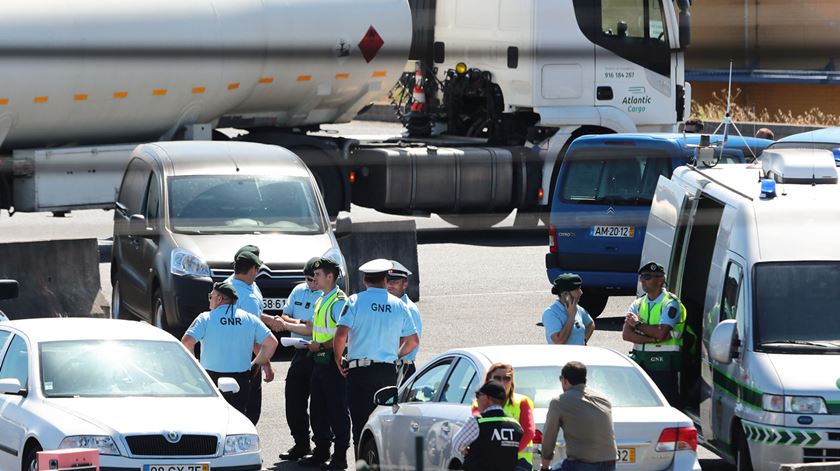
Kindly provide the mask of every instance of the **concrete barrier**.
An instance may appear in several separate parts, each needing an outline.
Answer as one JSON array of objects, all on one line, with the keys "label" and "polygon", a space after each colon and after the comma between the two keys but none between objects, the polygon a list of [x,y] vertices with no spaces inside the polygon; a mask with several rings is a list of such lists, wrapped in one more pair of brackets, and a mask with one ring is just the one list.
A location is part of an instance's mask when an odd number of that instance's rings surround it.
[{"label": "concrete barrier", "polygon": [[817,463],[795,464],[781,464],[778,469],[781,471],[840,471],[840,462],[837,461],[833,462]]},{"label": "concrete barrier", "polygon": [[380,258],[392,259],[398,261],[412,271],[413,275],[409,277],[409,283],[408,296],[414,301],[418,301],[420,297],[420,278],[417,251],[417,235],[415,221],[411,220],[400,221],[372,222],[352,223],[349,234],[339,237],[338,241],[348,267],[349,277],[350,294],[364,290],[363,278],[358,271],[358,267],[369,260]]},{"label": "concrete barrier", "polygon": [[[753,137],[758,129],[765,127],[773,131],[776,140],[795,134],[812,131],[824,128],[824,126],[792,125],[776,123],[735,122],[735,125],[744,137]],[[720,122],[712,121],[706,121],[704,124],[704,133],[711,134],[720,124]],[[738,135],[734,129],[730,129],[730,135]],[[722,134],[723,130],[722,126],[718,133]]]},{"label": "concrete barrier", "polygon": [[82,239],[0,244],[0,278],[16,279],[19,283],[19,296],[15,299],[0,301],[0,309],[11,319],[66,316],[75,317],[95,315],[105,316],[101,306],[109,304],[100,293],[99,253],[96,239]]}]

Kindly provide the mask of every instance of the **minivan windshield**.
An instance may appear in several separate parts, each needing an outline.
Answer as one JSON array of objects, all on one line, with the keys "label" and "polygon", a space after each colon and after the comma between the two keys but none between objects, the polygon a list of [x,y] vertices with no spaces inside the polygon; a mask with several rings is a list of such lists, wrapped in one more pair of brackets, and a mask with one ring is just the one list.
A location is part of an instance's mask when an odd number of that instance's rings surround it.
[{"label": "minivan windshield", "polygon": [[191,175],[168,178],[169,211],[169,223],[173,231],[198,234],[217,233],[324,233],[324,226],[317,199],[308,178],[247,175]]},{"label": "minivan windshield", "polygon": [[608,149],[585,150],[568,157],[564,164],[565,170],[564,177],[560,183],[561,198],[564,202],[572,203],[623,205],[650,205],[660,174],[670,178],[672,171],[672,158],[663,152],[645,152]]},{"label": "minivan windshield", "polygon": [[755,303],[756,345],[759,350],[840,350],[840,316],[835,315],[840,299],[840,262],[815,262],[760,263],[755,266]]}]

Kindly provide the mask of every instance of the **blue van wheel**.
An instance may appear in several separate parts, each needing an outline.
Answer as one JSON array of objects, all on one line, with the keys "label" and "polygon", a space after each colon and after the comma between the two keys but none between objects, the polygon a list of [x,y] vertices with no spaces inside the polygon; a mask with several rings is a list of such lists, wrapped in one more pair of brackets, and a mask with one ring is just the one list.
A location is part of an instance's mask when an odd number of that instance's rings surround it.
[{"label": "blue van wheel", "polygon": [[604,311],[608,298],[606,294],[598,292],[587,292],[584,285],[584,292],[579,303],[585,308],[592,318],[596,318]]}]

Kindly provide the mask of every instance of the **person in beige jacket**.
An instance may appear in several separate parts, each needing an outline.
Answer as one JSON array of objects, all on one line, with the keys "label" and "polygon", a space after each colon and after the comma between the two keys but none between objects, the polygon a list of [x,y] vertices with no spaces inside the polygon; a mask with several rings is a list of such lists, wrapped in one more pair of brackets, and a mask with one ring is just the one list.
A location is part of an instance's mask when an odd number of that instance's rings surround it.
[{"label": "person in beige jacket", "polygon": [[554,454],[554,447],[544,444],[555,444],[559,430],[562,426],[566,445],[566,457],[560,469],[562,471],[615,471],[617,449],[615,441],[610,401],[601,393],[586,386],[586,366],[579,362],[573,361],[566,364],[562,369],[560,378],[564,392],[558,397],[551,400],[543,430],[543,444],[541,470],[549,470]]}]

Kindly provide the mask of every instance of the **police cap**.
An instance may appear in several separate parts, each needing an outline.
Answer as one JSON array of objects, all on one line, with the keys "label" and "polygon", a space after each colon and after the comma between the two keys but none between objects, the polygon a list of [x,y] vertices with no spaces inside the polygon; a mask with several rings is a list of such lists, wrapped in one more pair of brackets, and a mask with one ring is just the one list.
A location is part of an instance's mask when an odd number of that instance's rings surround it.
[{"label": "police cap", "polygon": [[394,268],[388,271],[388,278],[391,279],[408,278],[408,276],[412,275],[412,272],[400,263],[394,260],[390,260]]},{"label": "police cap", "polygon": [[503,385],[497,381],[491,380],[482,385],[479,389],[477,393],[483,394],[500,401],[505,401],[507,398],[507,394]]},{"label": "police cap", "polygon": [[552,294],[558,295],[564,291],[572,291],[582,286],[582,279],[578,274],[570,273],[565,273],[557,276],[555,279],[551,290]]},{"label": "police cap", "polygon": [[359,267],[359,271],[369,276],[386,276],[390,271],[394,269],[394,265],[391,260],[383,259],[374,259],[363,264]]},{"label": "police cap", "polygon": [[637,274],[648,273],[660,273],[664,274],[665,271],[663,266],[653,261],[651,261],[642,265],[639,269]]},{"label": "police cap", "polygon": [[239,255],[243,252],[250,252],[258,256],[260,255],[260,248],[254,245],[246,245],[237,250],[237,251],[234,256],[234,260],[236,260]]},{"label": "police cap", "polygon": [[254,266],[258,267],[262,265],[263,263],[257,255],[252,252],[248,251],[241,251],[236,257],[235,262],[246,262]]},{"label": "police cap", "polygon": [[238,301],[238,296],[233,284],[228,281],[223,281],[214,283],[213,290],[229,298],[234,302]]},{"label": "police cap", "polygon": [[314,261],[312,265],[313,273],[314,275],[314,270],[319,269],[334,269],[332,268],[339,269],[339,264],[334,259],[327,257],[322,257]]},{"label": "police cap", "polygon": [[308,277],[314,276],[314,267],[315,263],[319,261],[322,258],[318,257],[313,257],[306,262],[303,268],[303,272],[304,276],[310,276]]}]

